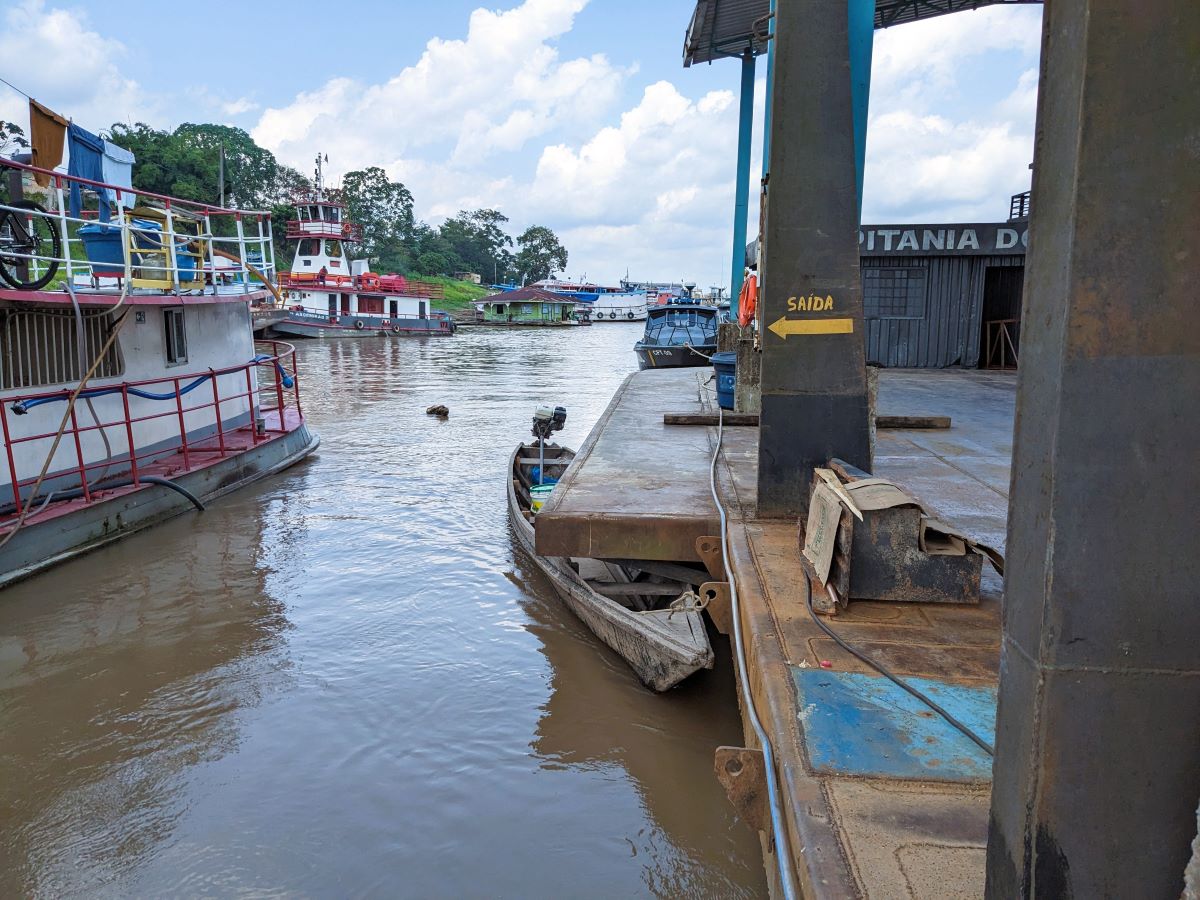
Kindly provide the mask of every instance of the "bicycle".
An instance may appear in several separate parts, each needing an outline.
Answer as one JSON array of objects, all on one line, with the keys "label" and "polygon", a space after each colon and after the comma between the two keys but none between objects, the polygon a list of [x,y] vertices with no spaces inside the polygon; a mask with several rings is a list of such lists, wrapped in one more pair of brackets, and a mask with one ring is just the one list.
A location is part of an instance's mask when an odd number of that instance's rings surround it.
[{"label": "bicycle", "polygon": [[39,290],[51,282],[59,270],[62,253],[62,240],[46,209],[35,202],[27,200],[17,200],[7,205],[11,208],[0,209],[0,278],[14,289],[34,291]]}]

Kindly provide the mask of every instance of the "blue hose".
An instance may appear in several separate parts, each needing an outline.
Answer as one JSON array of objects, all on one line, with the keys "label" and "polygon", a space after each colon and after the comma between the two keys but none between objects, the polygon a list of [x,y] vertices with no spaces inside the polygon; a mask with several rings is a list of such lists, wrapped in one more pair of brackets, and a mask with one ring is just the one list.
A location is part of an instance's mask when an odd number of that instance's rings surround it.
[{"label": "blue hose", "polygon": [[[215,376],[211,374],[200,376],[177,392],[157,393],[131,387],[126,389],[129,395],[151,400],[169,400],[181,397]],[[15,402],[11,407],[11,411],[18,415],[24,415],[31,409],[43,404],[65,400],[70,394],[64,394],[59,396],[37,398]],[[78,399],[86,399],[122,393],[122,387],[108,387],[85,390],[78,395]],[[280,363],[275,359],[274,365],[284,387],[290,390],[294,385],[294,378],[286,372]],[[259,364],[272,360],[271,356],[259,355],[253,358],[250,364]]]}]

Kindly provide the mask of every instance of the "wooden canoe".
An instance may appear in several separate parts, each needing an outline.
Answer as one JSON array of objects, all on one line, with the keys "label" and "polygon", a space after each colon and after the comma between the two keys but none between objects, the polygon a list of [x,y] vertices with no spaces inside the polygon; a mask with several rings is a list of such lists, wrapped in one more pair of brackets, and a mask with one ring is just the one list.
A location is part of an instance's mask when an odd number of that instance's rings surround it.
[{"label": "wooden canoe", "polygon": [[[701,611],[636,607],[664,606],[688,588],[686,583],[640,572],[627,564],[540,556],[535,551],[533,518],[529,495],[532,469],[538,465],[538,446],[519,444],[511,458],[508,497],[510,518],[519,542],[548,577],[566,606],[599,638],[626,661],[645,685],[656,691],[668,690],[701,668],[712,668],[714,658]],[[545,450],[545,477],[560,479],[575,456],[572,450],[547,443]]]}]

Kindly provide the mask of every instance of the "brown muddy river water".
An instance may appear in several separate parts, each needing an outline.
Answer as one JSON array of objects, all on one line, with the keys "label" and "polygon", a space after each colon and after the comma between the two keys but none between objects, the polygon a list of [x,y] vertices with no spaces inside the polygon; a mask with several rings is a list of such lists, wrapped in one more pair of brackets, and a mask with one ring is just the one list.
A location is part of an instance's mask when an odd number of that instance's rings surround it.
[{"label": "brown muddy river water", "polygon": [[[727,647],[723,640],[717,667],[663,697],[652,694],[561,605],[545,578],[513,543],[505,510],[506,457],[527,432],[535,402],[556,402],[569,408],[562,443],[578,447],[635,360],[631,347],[641,328],[625,324],[554,330],[465,329],[452,339],[361,340],[302,344],[302,399],[311,424],[324,439],[318,455],[282,474],[0,593],[0,896],[608,897],[762,895],[765,890],[757,839],[733,815],[711,771],[715,746],[742,743]],[[451,407],[446,423],[423,414],[433,402]]]}]

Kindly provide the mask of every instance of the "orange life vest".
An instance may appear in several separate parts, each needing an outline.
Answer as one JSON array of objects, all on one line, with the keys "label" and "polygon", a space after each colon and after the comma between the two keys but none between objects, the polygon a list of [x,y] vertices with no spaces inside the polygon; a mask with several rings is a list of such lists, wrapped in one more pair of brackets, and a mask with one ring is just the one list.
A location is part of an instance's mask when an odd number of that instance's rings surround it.
[{"label": "orange life vest", "polygon": [[738,322],[744,328],[754,320],[758,294],[757,276],[751,273],[746,276],[739,295],[738,312]]}]

